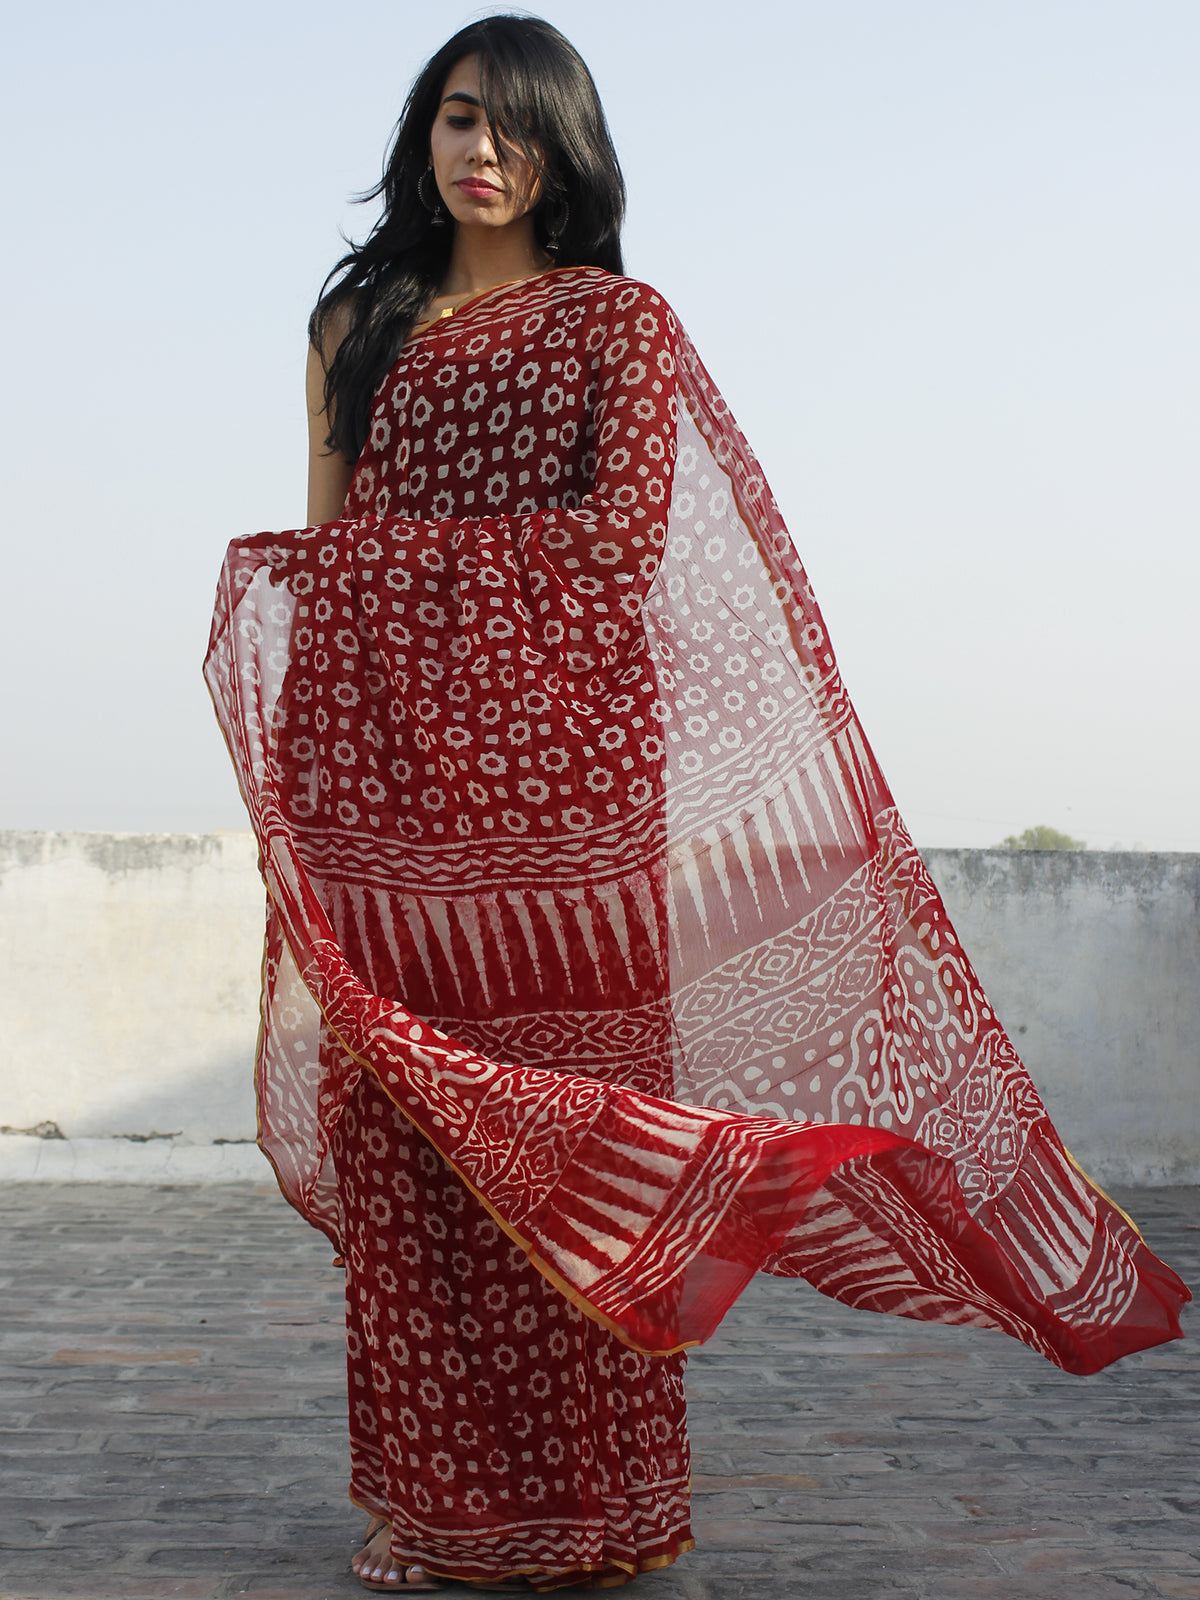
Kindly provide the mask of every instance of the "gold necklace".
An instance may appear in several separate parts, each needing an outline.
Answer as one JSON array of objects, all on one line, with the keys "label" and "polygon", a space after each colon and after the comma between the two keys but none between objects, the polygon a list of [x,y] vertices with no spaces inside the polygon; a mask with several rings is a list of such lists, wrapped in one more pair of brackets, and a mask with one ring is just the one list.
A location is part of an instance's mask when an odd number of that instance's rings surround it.
[{"label": "gold necklace", "polygon": [[[469,293],[458,297],[450,304],[445,307],[428,320],[433,321],[441,320],[452,316],[468,300],[475,297]],[[496,285],[492,287],[498,288],[506,285]],[[477,293],[488,293],[488,289]]]},{"label": "gold necklace", "polygon": [[419,326],[426,326],[452,316],[468,302],[482,297],[503,288],[543,275],[549,268],[537,268],[531,273],[500,282],[478,291],[473,291],[457,296],[451,303],[432,316],[424,320]]}]

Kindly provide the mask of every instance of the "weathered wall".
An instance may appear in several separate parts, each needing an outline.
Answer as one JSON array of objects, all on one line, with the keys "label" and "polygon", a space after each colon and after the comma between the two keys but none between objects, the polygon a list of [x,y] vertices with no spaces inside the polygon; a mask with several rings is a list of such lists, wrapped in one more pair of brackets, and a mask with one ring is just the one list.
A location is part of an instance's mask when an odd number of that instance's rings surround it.
[{"label": "weathered wall", "polygon": [[1147,1183],[1200,1182],[1200,856],[1190,854],[936,850],[925,855],[957,930],[1073,1156],[1101,1182]]},{"label": "weathered wall", "polygon": [[208,1175],[271,1176],[257,1148],[251,1076],[262,949],[263,893],[251,834],[163,835],[10,832],[0,836],[0,1124],[19,1129],[53,1122],[66,1139],[0,1136],[0,1177],[202,1178]]},{"label": "weathered wall", "polygon": [[[63,1139],[10,1132],[0,1136],[0,1178],[61,1177],[191,1181],[271,1174],[255,1147],[251,1074],[261,953],[262,893],[250,834],[191,836],[0,833],[0,1124],[15,1130],[55,1123]],[[1075,1156],[1100,1181],[1200,1183],[1200,855],[931,851],[926,855],[960,935]]]}]

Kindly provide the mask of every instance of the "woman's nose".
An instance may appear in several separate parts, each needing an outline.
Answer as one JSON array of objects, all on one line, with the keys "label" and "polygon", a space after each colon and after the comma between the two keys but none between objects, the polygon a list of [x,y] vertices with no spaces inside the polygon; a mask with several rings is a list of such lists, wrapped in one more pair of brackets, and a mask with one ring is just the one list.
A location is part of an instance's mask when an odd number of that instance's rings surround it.
[{"label": "woman's nose", "polygon": [[467,150],[467,160],[481,165],[496,164],[496,155],[490,132],[485,123],[477,128],[476,133]]}]

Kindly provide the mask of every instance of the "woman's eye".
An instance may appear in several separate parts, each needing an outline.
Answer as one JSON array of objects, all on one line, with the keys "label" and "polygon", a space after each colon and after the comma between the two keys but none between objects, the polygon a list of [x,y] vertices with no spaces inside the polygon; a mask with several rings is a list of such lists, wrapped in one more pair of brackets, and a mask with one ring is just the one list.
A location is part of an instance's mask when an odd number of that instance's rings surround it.
[{"label": "woman's eye", "polygon": [[466,129],[472,127],[474,122],[473,118],[467,116],[455,115],[451,115],[446,118],[449,126],[456,129]]}]

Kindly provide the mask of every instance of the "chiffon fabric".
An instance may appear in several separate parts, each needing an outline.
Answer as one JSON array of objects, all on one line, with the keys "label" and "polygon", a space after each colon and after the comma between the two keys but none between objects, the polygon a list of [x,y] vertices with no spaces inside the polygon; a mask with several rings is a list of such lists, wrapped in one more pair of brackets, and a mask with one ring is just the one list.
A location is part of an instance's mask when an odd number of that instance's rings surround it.
[{"label": "chiffon fabric", "polygon": [[259,841],[269,904],[258,1081],[261,1140],[288,1199],[347,1254],[355,1498],[393,1520],[395,1554],[468,1579],[522,1571],[544,1587],[585,1575],[606,1584],[671,1559],[689,1543],[680,1351],[708,1336],[755,1270],[799,1276],[851,1306],[1006,1331],[1074,1373],[1175,1336],[1186,1287],[1145,1247],[1132,1223],[1073,1165],[958,941],[848,702],[815,600],[760,469],[667,304],[648,286],[592,268],[566,268],[487,293],[409,341],[382,386],[341,520],[233,542],[221,578],[206,673]]}]

